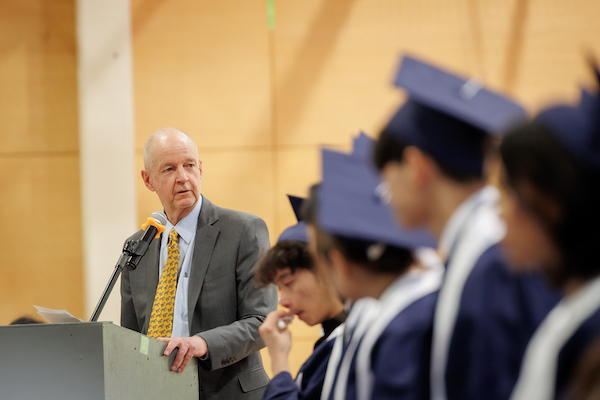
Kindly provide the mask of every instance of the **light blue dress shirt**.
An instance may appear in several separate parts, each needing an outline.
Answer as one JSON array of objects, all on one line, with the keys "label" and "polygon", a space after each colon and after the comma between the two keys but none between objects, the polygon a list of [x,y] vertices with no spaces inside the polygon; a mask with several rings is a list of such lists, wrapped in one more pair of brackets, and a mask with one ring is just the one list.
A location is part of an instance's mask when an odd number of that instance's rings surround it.
[{"label": "light blue dress shirt", "polygon": [[160,257],[159,266],[161,275],[166,262],[168,254],[168,234],[173,227],[179,233],[179,250],[180,256],[179,260],[178,279],[174,308],[172,337],[189,337],[191,334],[189,329],[188,308],[188,291],[196,232],[198,219],[202,204],[202,195],[198,201],[192,212],[179,221],[175,227],[168,220],[165,226],[165,233],[161,237]]}]

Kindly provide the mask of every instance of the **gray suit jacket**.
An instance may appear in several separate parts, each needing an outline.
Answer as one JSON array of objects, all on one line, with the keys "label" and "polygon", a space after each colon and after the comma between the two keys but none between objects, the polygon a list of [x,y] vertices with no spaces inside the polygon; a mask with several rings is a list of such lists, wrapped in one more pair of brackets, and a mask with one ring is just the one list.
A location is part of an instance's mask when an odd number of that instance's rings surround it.
[{"label": "gray suit jacket", "polygon": [[[215,400],[246,399],[260,399],[269,380],[263,367],[259,351],[264,345],[258,333],[258,329],[268,313],[276,308],[277,294],[274,286],[262,289],[256,286],[253,276],[254,268],[259,258],[269,247],[268,230],[263,220],[253,215],[217,207],[204,197],[198,220],[189,286],[188,308],[190,331],[201,337],[208,343],[209,359],[205,361],[198,360],[199,366],[200,399]],[[158,270],[160,240],[154,239],[135,271],[123,270],[121,285],[121,325],[142,333],[147,333],[152,306],[159,277]],[[135,239],[140,238],[141,230],[130,238]]]}]

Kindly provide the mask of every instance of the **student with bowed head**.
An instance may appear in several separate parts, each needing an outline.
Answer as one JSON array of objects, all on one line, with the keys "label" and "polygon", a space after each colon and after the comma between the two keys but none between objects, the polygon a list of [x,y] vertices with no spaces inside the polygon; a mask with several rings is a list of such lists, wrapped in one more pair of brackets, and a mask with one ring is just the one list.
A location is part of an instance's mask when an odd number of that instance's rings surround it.
[{"label": "student with bowed head", "polygon": [[499,243],[505,235],[505,227],[498,214],[499,192],[487,184],[486,161],[494,136],[511,124],[526,119],[525,112],[518,104],[487,89],[474,79],[466,80],[411,57],[405,56],[394,83],[408,92],[408,99],[398,110],[381,133],[374,153],[374,160],[390,190],[387,194],[398,219],[405,227],[427,227],[439,241],[439,251],[445,262],[446,275],[440,291],[435,313],[432,348],[431,398],[435,400],[507,400],[514,386],[525,347],[534,330],[558,299],[538,276],[532,275],[519,276],[508,268]]},{"label": "student with bowed head", "polygon": [[[431,236],[422,231],[406,231],[396,226],[387,207],[375,193],[381,181],[365,155],[370,151],[356,147],[353,155],[323,150],[323,179],[317,191],[313,190],[305,208],[311,249],[320,266],[325,269],[339,296],[355,302],[346,322],[343,335],[337,337],[328,365],[321,399],[423,399],[428,397],[428,371],[433,309],[443,270],[440,264],[422,265],[415,255],[414,249],[435,244]],[[372,146],[372,142],[360,141],[354,143]]]},{"label": "student with bowed head", "polygon": [[[263,396],[263,400],[319,399],[328,361],[334,341],[332,339],[338,334],[333,332],[345,319],[346,315],[343,304],[325,276],[316,266],[308,251],[306,228],[306,224],[300,220],[299,211],[303,199],[289,196],[299,223],[286,229],[280,236],[277,243],[263,257],[259,263],[255,273],[256,279],[261,287],[275,283],[279,289],[280,305],[289,310],[277,310],[270,312],[258,331],[267,346],[270,355],[273,377]],[[285,327],[295,315],[311,327],[321,323],[323,334],[315,345],[314,351],[301,368],[295,380],[291,377],[288,359],[292,344],[291,332]]]},{"label": "student with bowed head", "polygon": [[511,399],[518,400],[565,399],[577,364],[592,347],[593,339],[600,335],[600,265],[598,261],[598,245],[600,237],[600,100],[598,92],[591,94],[585,91],[578,106],[560,105],[544,110],[531,122],[515,128],[507,134],[500,148],[502,163],[501,182],[503,189],[503,214],[507,223],[508,231],[505,241],[510,255],[521,269],[536,265],[551,282],[561,290],[565,297],[549,314],[537,330],[528,345],[518,382]]}]

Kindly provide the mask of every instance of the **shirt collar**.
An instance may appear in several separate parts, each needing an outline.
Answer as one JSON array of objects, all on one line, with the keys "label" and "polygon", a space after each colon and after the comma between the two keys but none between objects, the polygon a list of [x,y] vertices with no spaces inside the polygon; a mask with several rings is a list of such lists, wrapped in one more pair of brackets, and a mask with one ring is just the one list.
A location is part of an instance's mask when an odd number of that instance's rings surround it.
[{"label": "shirt collar", "polygon": [[183,218],[174,226],[168,220],[165,228],[165,232],[170,232],[171,229],[174,228],[182,239],[183,239],[188,246],[194,236],[196,231],[199,214],[201,210],[202,202],[203,197],[200,195],[199,199],[193,210],[189,214]]}]

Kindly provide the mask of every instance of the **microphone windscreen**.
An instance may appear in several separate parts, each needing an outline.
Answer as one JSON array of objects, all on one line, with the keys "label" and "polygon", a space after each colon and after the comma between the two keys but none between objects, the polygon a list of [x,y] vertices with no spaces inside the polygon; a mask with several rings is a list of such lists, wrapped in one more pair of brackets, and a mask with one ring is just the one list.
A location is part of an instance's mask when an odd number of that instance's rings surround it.
[{"label": "microphone windscreen", "polygon": [[158,223],[163,226],[166,225],[167,221],[167,217],[165,213],[158,211],[157,212],[153,212],[150,217],[151,218],[152,218]]},{"label": "microphone windscreen", "polygon": [[162,212],[153,212],[144,225],[142,225],[142,229],[145,230],[150,226],[156,227],[157,231],[154,238],[158,238],[163,231],[165,230],[165,226],[167,222],[166,214]]}]

